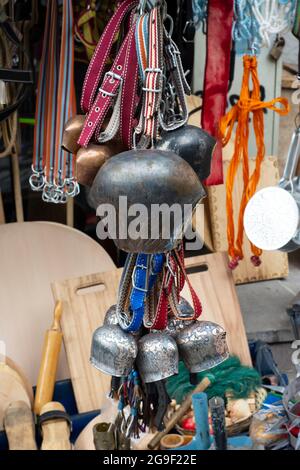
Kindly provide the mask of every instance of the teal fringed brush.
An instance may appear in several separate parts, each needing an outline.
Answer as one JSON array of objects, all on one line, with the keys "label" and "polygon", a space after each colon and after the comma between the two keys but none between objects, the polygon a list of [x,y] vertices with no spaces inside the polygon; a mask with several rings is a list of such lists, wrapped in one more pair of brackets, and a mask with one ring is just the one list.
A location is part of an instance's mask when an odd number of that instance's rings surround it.
[{"label": "teal fringed brush", "polygon": [[[232,356],[219,365],[209,370],[197,374],[197,380],[199,384],[206,376],[210,380],[211,384],[206,391],[208,399],[217,396],[224,398],[226,392],[230,391],[233,398],[248,398],[250,394],[260,386],[261,382],[259,373],[255,369],[241,365],[240,360],[236,357]],[[170,378],[167,380],[167,390],[170,397],[176,400],[179,405],[183,400],[196,386],[190,384],[189,379],[189,372],[182,362],[179,362],[179,374]]]}]

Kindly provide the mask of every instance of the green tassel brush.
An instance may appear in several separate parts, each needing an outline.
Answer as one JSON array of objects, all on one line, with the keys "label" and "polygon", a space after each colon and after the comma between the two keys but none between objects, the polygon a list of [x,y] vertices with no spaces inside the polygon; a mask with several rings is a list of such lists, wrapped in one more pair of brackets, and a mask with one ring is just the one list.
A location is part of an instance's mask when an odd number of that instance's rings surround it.
[{"label": "green tassel brush", "polygon": [[[236,357],[232,356],[222,363],[212,369],[197,374],[197,382],[199,383],[206,377],[210,380],[211,384],[206,391],[208,399],[216,396],[225,398],[225,392],[231,392],[233,399],[246,398],[260,386],[261,382],[260,375],[255,369],[241,365],[240,360]],[[175,399],[179,405],[187,395],[194,390],[195,386],[189,383],[190,375],[183,362],[179,362],[179,374],[170,378],[167,380],[167,390],[170,398]]]}]

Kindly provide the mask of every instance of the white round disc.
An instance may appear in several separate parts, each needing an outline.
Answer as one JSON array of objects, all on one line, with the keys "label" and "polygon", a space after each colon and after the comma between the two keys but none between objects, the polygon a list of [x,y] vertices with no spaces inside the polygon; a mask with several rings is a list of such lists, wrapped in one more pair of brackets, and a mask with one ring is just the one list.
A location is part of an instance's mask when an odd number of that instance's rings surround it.
[{"label": "white round disc", "polygon": [[267,187],[257,192],[249,201],[246,207],[244,215],[244,226],[245,232],[249,240],[256,246],[264,250],[276,250],[285,246],[295,235],[297,231],[299,220],[299,210],[296,201],[288,191],[278,187]]}]

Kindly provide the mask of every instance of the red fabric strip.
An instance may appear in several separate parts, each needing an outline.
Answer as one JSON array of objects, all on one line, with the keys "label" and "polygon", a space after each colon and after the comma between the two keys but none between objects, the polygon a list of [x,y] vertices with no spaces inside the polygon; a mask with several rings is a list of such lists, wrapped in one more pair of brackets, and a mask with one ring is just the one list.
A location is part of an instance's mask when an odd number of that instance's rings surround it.
[{"label": "red fabric strip", "polygon": [[213,157],[210,176],[206,179],[205,183],[207,186],[221,184],[223,183],[222,148],[218,130],[220,118],[225,114],[230,68],[231,37],[233,20],[233,0],[209,0],[208,5],[207,34],[206,55],[206,62],[204,84],[202,118],[202,128],[206,130],[218,140]]}]

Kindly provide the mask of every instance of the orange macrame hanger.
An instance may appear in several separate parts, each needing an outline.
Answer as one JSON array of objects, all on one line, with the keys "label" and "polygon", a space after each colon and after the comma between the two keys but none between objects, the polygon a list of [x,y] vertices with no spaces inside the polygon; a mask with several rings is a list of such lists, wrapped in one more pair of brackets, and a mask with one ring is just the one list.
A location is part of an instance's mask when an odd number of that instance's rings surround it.
[{"label": "orange macrame hanger", "polygon": [[[226,201],[227,223],[228,252],[230,259],[229,265],[231,269],[235,269],[243,258],[243,244],[244,234],[243,219],[246,206],[249,200],[255,192],[260,178],[261,169],[261,165],[265,155],[264,134],[264,120],[263,109],[267,108],[283,115],[289,113],[289,107],[288,100],[282,97],[276,98],[268,102],[262,102],[260,99],[260,85],[257,72],[257,57],[253,56],[246,55],[243,59],[244,71],[239,101],[220,121],[220,131],[223,147],[227,144],[230,139],[234,126],[236,123],[235,145],[233,155],[229,165],[226,182]],[[242,162],[243,174],[243,193],[240,204],[238,220],[237,235],[234,223],[233,190],[238,167]],[[253,123],[257,152],[255,162],[255,169],[250,177],[248,149],[250,128],[249,130],[249,121],[250,113],[253,113]],[[253,254],[251,258],[252,263],[258,267],[261,263],[260,257],[263,252],[251,243],[251,250]],[[254,88],[250,91],[250,77]],[[276,107],[277,103],[282,105],[282,107]]]}]

